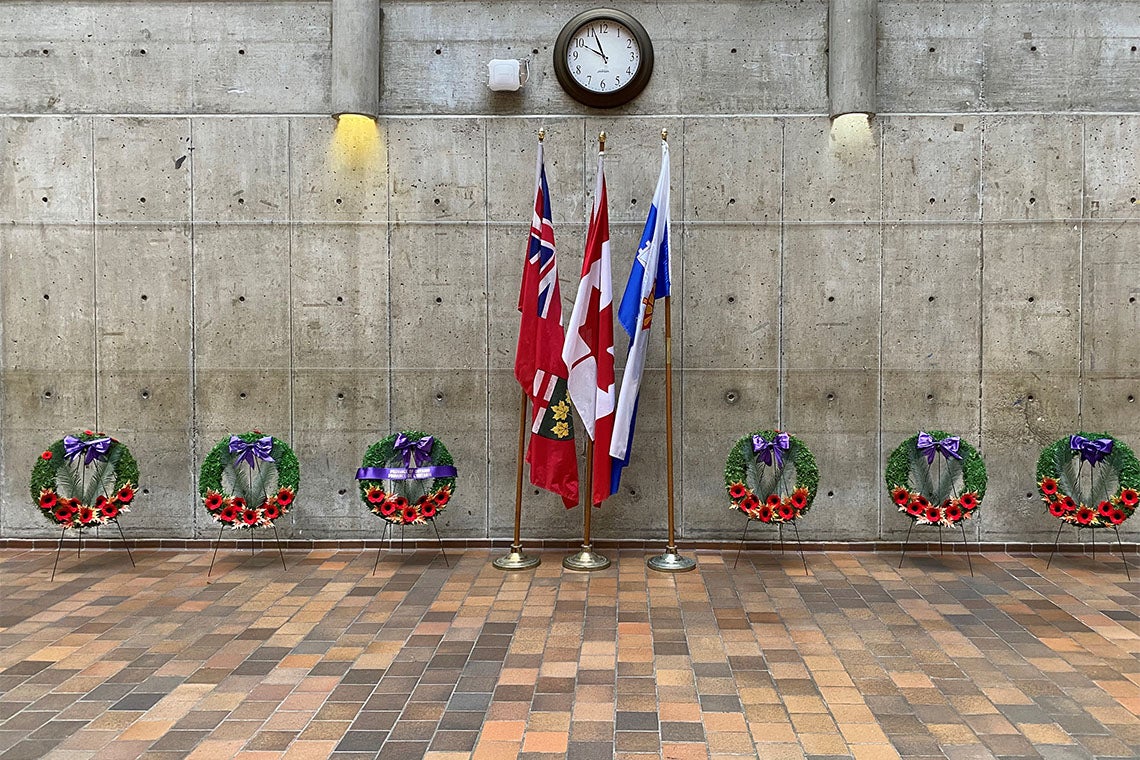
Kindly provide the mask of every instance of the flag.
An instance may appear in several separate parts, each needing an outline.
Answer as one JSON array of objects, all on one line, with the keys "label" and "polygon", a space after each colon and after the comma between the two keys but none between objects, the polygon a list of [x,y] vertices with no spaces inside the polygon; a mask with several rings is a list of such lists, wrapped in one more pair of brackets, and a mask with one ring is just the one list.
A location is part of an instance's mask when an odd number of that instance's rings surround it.
[{"label": "flag", "polygon": [[614,367],[612,291],[607,199],[603,165],[604,154],[599,153],[595,200],[590,220],[581,278],[561,355],[569,369],[568,386],[570,395],[588,435],[594,441],[594,461],[586,465],[592,468],[593,478],[591,503],[597,505],[610,495],[610,442],[612,435],[616,397]]},{"label": "flag", "polygon": [[579,495],[577,459],[570,403],[567,394],[567,368],[561,354],[563,339],[562,307],[560,294],[550,200],[544,165],[543,147],[540,141],[537,159],[535,200],[518,306],[521,315],[515,365],[515,376],[532,405],[531,433],[526,454],[532,484],[560,495],[567,509],[577,504]]},{"label": "flag", "polygon": [[670,203],[670,167],[668,145],[663,139],[660,173],[653,200],[618,312],[619,321],[630,338],[630,342],[609,452],[613,459],[611,473],[611,494],[618,490],[622,471],[629,462],[637,411],[637,405],[652,321],[655,299],[670,296],[670,256],[669,251]]}]

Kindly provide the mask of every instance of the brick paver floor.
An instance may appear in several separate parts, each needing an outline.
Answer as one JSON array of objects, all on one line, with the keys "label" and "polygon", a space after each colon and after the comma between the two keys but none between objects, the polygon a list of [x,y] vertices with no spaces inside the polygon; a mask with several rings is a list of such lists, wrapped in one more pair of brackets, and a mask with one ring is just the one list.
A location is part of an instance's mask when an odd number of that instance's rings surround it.
[{"label": "brick paver floor", "polygon": [[961,555],[909,557],[900,571],[893,553],[808,553],[808,576],[794,553],[746,553],[734,570],[732,552],[701,552],[698,571],[674,577],[647,571],[641,552],[612,552],[614,568],[589,575],[563,571],[558,553],[546,553],[537,571],[508,574],[493,569],[488,550],[469,550],[445,564],[436,552],[385,554],[373,576],[373,552],[331,551],[293,552],[287,573],[274,553],[225,552],[208,580],[209,552],[137,551],[137,569],[117,550],[65,555],[55,582],[49,582],[53,553],[9,550],[0,553],[0,758],[433,758],[701,759],[738,757],[882,760],[890,758],[1140,758],[1140,581],[1126,581],[1120,559],[1063,556],[1047,571],[1043,557],[990,554],[974,557],[972,578]]}]

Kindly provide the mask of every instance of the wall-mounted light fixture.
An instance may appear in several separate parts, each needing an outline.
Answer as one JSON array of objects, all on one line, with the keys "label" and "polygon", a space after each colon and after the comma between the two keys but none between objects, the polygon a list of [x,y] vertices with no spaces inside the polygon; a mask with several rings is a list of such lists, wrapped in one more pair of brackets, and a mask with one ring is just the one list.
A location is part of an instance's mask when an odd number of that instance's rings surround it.
[{"label": "wall-mounted light fixture", "polygon": [[516,91],[524,85],[529,77],[529,59],[493,59],[488,64],[488,88],[494,91]]},{"label": "wall-mounted light fixture", "polygon": [[832,119],[849,114],[862,114],[869,121],[876,109],[877,9],[877,0],[830,0],[828,19],[828,90],[830,115]]},{"label": "wall-mounted light fixture", "polygon": [[333,117],[339,119],[342,115],[353,114],[376,119],[379,114],[380,70],[380,0],[332,0],[332,82],[331,101]]}]

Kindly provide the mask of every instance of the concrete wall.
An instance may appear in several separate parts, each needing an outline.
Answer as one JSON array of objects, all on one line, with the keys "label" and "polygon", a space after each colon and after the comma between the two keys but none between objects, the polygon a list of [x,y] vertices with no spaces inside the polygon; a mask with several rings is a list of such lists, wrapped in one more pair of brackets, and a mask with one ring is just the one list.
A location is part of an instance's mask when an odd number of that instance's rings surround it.
[{"label": "concrete wall", "polygon": [[[581,108],[560,92],[549,61],[555,35],[581,3],[384,1],[381,145],[370,167],[338,170],[329,159],[329,4],[316,2],[0,2],[0,536],[53,535],[29,502],[25,483],[38,452],[64,432],[93,426],[127,441],[142,466],[144,497],[124,523],[134,536],[213,536],[195,493],[197,464],[221,436],[255,427],[291,441],[302,462],[302,495],[287,533],[297,538],[377,536],[381,526],[357,500],[352,477],[367,445],[401,426],[440,434],[461,466],[460,491],[440,522],[444,536],[505,536],[513,513],[518,388],[512,377],[518,279],[529,221],[535,129],[544,126],[567,313],[581,259],[599,129],[609,133],[607,168],[616,288],[622,287],[656,180],[659,130],[668,127],[672,149],[678,502],[683,536],[735,538],[743,523],[727,509],[720,472],[733,440],[756,428],[780,424],[810,443],[822,469],[821,495],[800,530],[807,539],[898,538],[908,526],[883,493],[881,466],[895,444],[921,427],[952,429],[980,447],[989,466],[990,490],[973,535],[986,540],[1051,539],[1056,526],[1034,494],[1034,466],[1040,447],[1075,429],[1106,430],[1140,446],[1140,265],[1136,264],[1140,226],[1140,1],[947,2],[883,0],[880,7],[879,106],[871,147],[838,155],[828,143],[825,2],[623,2],[654,36],[657,64],[648,89],[628,107],[605,113]],[[620,492],[596,516],[597,534],[608,537],[664,535],[663,349],[653,346],[634,458]],[[530,489],[524,509],[527,536],[579,536],[581,515]],[[484,83],[488,58],[531,56],[531,81],[517,94],[490,93]]]}]

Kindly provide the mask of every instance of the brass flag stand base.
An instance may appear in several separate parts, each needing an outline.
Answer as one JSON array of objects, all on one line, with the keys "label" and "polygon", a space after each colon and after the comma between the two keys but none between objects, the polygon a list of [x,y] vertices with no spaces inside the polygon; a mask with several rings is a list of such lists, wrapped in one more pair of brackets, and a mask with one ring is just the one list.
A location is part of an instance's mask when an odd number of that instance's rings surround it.
[{"label": "brass flag stand base", "polygon": [[647,560],[647,566],[651,569],[660,572],[668,572],[673,573],[690,571],[696,569],[696,563],[693,559],[679,555],[675,547],[667,547],[663,554],[652,557]]},{"label": "brass flag stand base", "polygon": [[530,569],[541,565],[541,559],[536,556],[531,556],[523,553],[520,546],[516,545],[512,545],[510,552],[506,555],[495,559],[492,564],[495,568],[506,571],[517,571]]},{"label": "brass flag stand base", "polygon": [[609,567],[612,563],[608,558],[593,551],[590,532],[591,524],[592,501],[593,441],[588,439],[586,447],[586,474],[583,504],[584,512],[584,529],[583,542],[579,552],[563,559],[562,564],[564,568],[576,571],[588,571],[601,570]]}]

